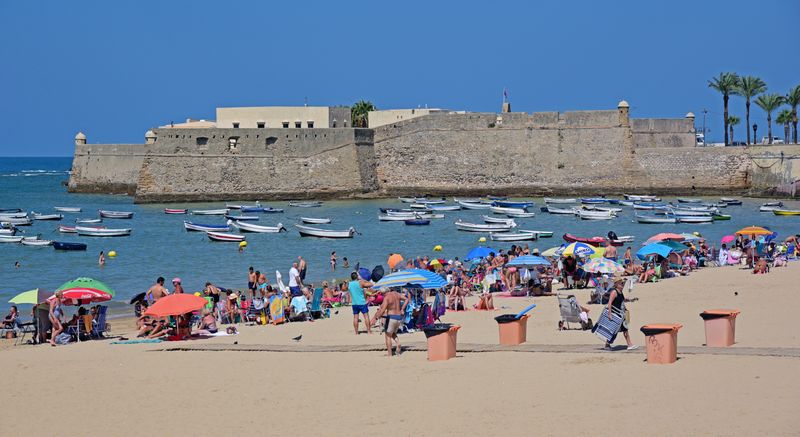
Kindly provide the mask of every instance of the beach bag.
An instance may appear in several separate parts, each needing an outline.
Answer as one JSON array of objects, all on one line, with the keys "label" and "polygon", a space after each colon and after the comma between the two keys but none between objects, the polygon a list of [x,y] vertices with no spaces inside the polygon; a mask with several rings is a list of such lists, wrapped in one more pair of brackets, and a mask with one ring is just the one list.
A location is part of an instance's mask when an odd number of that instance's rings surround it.
[{"label": "beach bag", "polygon": [[60,333],[60,334],[56,336],[55,343],[57,344],[64,345],[69,343],[72,342],[72,336],[66,333]]},{"label": "beach bag", "polygon": [[624,314],[619,310],[613,307],[611,315],[609,317],[608,307],[605,307],[596,325],[593,327],[592,332],[606,342],[613,342],[623,323]]}]

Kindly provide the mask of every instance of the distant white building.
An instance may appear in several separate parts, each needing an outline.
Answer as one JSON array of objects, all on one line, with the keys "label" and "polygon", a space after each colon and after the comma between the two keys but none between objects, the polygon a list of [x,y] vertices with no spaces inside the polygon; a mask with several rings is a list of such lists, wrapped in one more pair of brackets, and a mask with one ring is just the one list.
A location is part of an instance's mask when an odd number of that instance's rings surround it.
[{"label": "distant white building", "polygon": [[352,127],[350,107],[342,106],[333,107],[323,106],[300,106],[296,107],[280,106],[270,106],[266,107],[233,107],[216,109],[216,127],[221,128],[343,128]]},{"label": "distant white building", "polygon": [[415,118],[434,113],[449,113],[454,111],[437,108],[419,108],[415,109],[395,109],[371,111],[368,114],[368,127],[373,128],[401,121]]}]

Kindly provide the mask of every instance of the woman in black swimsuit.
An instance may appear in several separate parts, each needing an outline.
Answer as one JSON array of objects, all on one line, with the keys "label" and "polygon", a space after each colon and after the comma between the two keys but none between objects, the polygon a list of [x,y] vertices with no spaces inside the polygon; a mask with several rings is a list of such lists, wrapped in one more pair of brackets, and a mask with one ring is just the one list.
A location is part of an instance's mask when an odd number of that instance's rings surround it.
[{"label": "woman in black swimsuit", "polygon": [[[628,318],[625,306],[625,297],[623,293],[624,285],[626,281],[625,279],[617,279],[614,284],[614,288],[610,292],[608,304],[608,313],[611,314],[614,308],[618,314],[622,314],[623,318],[623,322],[619,332],[622,332],[627,342],[627,350],[633,350],[639,348],[632,343],[628,330]],[[616,337],[616,336],[604,345],[607,349],[611,349],[611,343],[613,343]]]}]

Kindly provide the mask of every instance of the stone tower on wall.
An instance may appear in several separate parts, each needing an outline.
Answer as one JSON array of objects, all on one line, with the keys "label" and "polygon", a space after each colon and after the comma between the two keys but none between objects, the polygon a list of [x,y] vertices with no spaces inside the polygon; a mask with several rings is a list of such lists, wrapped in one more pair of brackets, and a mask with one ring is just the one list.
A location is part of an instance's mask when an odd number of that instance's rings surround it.
[{"label": "stone tower on wall", "polygon": [[629,105],[627,101],[623,100],[618,103],[618,108],[619,122],[620,126],[625,127],[630,127],[629,114]]},{"label": "stone tower on wall", "polygon": [[145,144],[153,144],[157,141],[157,136],[152,130],[148,130],[145,134]]},{"label": "stone tower on wall", "polygon": [[86,136],[82,132],[78,132],[75,137],[74,140],[76,146],[83,145],[87,144],[87,140]]}]

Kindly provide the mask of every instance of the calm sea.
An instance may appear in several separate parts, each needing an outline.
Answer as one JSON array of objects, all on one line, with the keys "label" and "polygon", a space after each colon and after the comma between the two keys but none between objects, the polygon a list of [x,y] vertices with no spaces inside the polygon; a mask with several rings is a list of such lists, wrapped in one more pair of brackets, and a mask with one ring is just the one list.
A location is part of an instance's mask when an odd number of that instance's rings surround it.
[{"label": "calm sea", "polygon": [[[308,279],[314,282],[344,277],[348,272],[341,268],[342,257],[347,257],[352,265],[358,262],[370,268],[385,261],[391,252],[400,252],[406,257],[426,254],[443,258],[464,257],[482,235],[457,231],[452,223],[457,219],[479,223],[485,211],[446,212],[444,220],[433,220],[430,226],[405,226],[403,222],[378,222],[379,207],[402,207],[396,199],[325,202],[321,208],[289,208],[285,202],[267,202],[271,206],[287,209],[284,214],[263,214],[258,224],[267,225],[283,224],[290,231],[278,234],[247,234],[248,248],[240,254],[236,243],[212,243],[204,234],[184,231],[183,219],[206,223],[223,224],[223,217],[164,215],[164,206],[198,208],[223,207],[223,203],[134,205],[130,196],[69,194],[62,183],[68,179],[72,158],[0,158],[0,208],[20,208],[27,211],[54,212],[53,206],[77,206],[84,210],[78,214],[67,214],[61,223],[72,224],[77,217],[96,217],[98,208],[136,212],[133,220],[105,220],[106,227],[133,227],[133,236],[116,238],[80,237],[74,234],[60,234],[55,230],[59,222],[41,221],[23,229],[26,235],[41,234],[41,238],[88,243],[87,252],[57,252],[51,247],[39,248],[0,243],[0,310],[5,311],[10,298],[19,292],[38,287],[50,290],[75,277],[86,276],[102,280],[116,290],[116,300],[111,308],[120,311],[132,296],[147,289],[159,275],[167,278],[180,277],[188,291],[197,291],[207,280],[230,288],[245,288],[248,265],[267,273],[272,283],[279,269],[285,278],[292,262],[302,255],[309,262]],[[768,226],[781,236],[800,231],[800,217],[782,217],[757,212],[762,200],[745,200],[743,206],[729,206],[723,213],[733,214],[733,219],[706,225],[644,225],[634,222],[632,208],[627,208],[613,221],[589,221],[540,213],[541,199],[535,199],[536,218],[516,219],[521,228],[554,231],[554,237],[529,244],[544,250],[562,243],[561,235],[566,232],[581,236],[606,235],[610,229],[621,235],[636,235],[635,249],[651,235],[660,232],[701,232],[705,237],[718,242],[721,237],[745,226],[756,225]],[[343,229],[353,226],[360,232],[354,239],[335,240],[301,238],[292,225],[299,222],[299,216],[328,217],[334,219],[329,228]],[[118,253],[101,268],[97,262],[99,251]],[[329,261],[332,250],[340,257],[337,272],[331,272]],[[488,244],[492,248],[508,248],[511,244]],[[432,248],[442,244],[443,252],[434,253]],[[797,202],[786,202],[790,208],[800,208]],[[22,264],[20,268],[13,267],[16,260]]]}]

